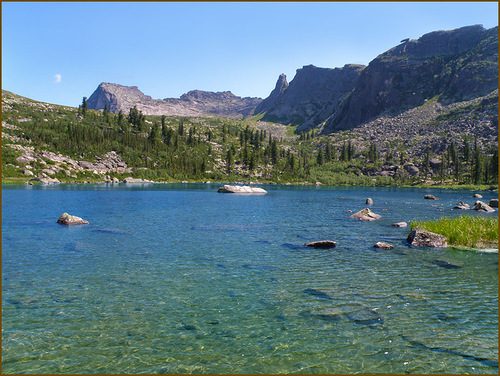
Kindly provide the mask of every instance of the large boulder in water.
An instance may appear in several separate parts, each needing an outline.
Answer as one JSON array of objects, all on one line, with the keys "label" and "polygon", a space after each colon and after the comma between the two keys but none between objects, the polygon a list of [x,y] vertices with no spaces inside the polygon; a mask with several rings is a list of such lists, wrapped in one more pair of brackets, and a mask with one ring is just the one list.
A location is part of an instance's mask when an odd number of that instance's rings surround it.
[{"label": "large boulder in water", "polygon": [[476,201],[474,206],[474,210],[488,212],[494,212],[495,210],[490,206],[483,202],[478,200],[479,201]]},{"label": "large boulder in water", "polygon": [[408,236],[407,240],[411,245],[419,247],[446,247],[448,246],[446,237],[442,235],[438,234],[422,229],[417,228],[412,230]]},{"label": "large boulder in water", "polygon": [[357,219],[361,221],[373,221],[381,218],[381,215],[377,214],[373,212],[368,208],[365,208],[351,215],[350,217],[353,218]]},{"label": "large boulder in water", "polygon": [[305,243],[304,245],[308,247],[319,248],[333,248],[336,246],[336,242],[331,240],[319,240],[321,241],[316,241]]},{"label": "large boulder in water", "polygon": [[71,215],[67,213],[63,213],[59,218],[56,223],[67,225],[89,224],[89,222],[85,220],[80,217]]},{"label": "large boulder in water", "polygon": [[498,199],[491,199],[489,202],[489,206],[493,208],[498,208]]},{"label": "large boulder in water", "polygon": [[255,194],[265,194],[268,192],[267,191],[261,188],[257,187],[244,186],[232,185],[223,185],[225,186],[219,188],[217,192],[224,193],[234,193]]}]

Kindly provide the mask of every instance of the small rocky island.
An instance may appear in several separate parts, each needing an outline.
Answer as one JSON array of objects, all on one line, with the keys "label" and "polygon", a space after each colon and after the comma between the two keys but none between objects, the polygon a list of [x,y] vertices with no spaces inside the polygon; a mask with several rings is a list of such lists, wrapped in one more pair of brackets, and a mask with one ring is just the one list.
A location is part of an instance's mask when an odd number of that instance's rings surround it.
[{"label": "small rocky island", "polygon": [[254,194],[267,194],[267,191],[262,188],[256,187],[245,186],[231,185],[224,185],[218,189],[219,194],[220,193],[233,193]]}]

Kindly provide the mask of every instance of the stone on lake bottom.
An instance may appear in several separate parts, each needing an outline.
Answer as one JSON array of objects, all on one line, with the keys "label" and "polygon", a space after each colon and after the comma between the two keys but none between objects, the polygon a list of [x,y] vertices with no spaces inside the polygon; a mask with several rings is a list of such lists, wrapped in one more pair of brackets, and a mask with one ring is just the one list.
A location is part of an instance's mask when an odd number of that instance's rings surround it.
[{"label": "stone on lake bottom", "polygon": [[85,220],[80,217],[71,215],[67,213],[63,213],[59,218],[56,223],[67,225],[90,224],[89,223],[89,222]]},{"label": "stone on lake bottom", "polygon": [[412,230],[408,236],[407,240],[412,246],[423,247],[446,247],[448,246],[446,237],[442,235],[438,234],[428,231],[421,229],[417,228]]}]

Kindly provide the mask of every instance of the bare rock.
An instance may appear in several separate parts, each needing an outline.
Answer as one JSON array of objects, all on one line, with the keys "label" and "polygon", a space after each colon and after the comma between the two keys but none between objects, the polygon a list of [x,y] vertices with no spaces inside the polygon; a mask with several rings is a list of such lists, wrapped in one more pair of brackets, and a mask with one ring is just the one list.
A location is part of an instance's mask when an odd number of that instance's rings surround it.
[{"label": "bare rock", "polygon": [[407,222],[402,221],[402,222],[393,223],[392,226],[395,227],[402,228],[406,228],[408,226]]},{"label": "bare rock", "polygon": [[365,202],[366,205],[373,205],[374,203],[373,199],[371,198],[367,198]]},{"label": "bare rock", "polygon": [[495,210],[490,206],[483,202],[478,200],[478,201],[475,202],[474,207],[473,209],[479,211],[490,212],[494,212]]},{"label": "bare rock", "polygon": [[390,249],[394,248],[394,245],[390,244],[391,243],[381,242],[376,242],[374,246],[375,248],[386,249]]},{"label": "bare rock", "polygon": [[448,246],[446,237],[432,232],[417,228],[412,230],[408,236],[407,240],[412,246],[423,247],[446,247]]},{"label": "bare rock", "polygon": [[438,197],[435,196],[430,194],[428,194],[424,196],[424,199],[431,200],[438,200]]},{"label": "bare rock", "polygon": [[31,170],[27,169],[26,169],[22,171],[25,176],[34,176],[34,174]]},{"label": "bare rock", "polygon": [[373,221],[381,218],[381,215],[377,214],[373,212],[368,208],[365,208],[355,213],[350,216],[352,218],[358,219],[361,221]]},{"label": "bare rock", "polygon": [[57,223],[68,225],[88,224],[89,222],[85,220],[80,217],[71,215],[67,213],[63,213],[59,218],[57,221]]},{"label": "bare rock", "polygon": [[321,241],[316,241],[305,243],[304,245],[308,247],[319,248],[332,248],[336,247],[336,242],[331,240],[319,240]]},{"label": "bare rock", "polygon": [[127,177],[122,181],[123,183],[132,184],[144,184],[152,183],[154,182],[146,179]]},{"label": "bare rock", "polygon": [[265,194],[268,192],[262,188],[246,186],[228,185],[223,185],[225,186],[219,188],[217,192],[224,193],[234,193],[255,194]]},{"label": "bare rock", "polygon": [[484,197],[480,194],[476,193],[471,197],[476,198],[482,198]]}]

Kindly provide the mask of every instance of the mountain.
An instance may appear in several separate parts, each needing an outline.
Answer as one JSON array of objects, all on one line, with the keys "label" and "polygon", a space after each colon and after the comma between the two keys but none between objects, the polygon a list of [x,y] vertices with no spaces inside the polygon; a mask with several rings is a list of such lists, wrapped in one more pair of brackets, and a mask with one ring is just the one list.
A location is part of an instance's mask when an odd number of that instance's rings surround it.
[{"label": "mountain", "polygon": [[336,112],[342,100],[351,92],[365,66],[349,64],[341,68],[321,68],[309,65],[297,70],[295,76],[288,86],[285,74],[280,75],[275,88],[271,93],[256,109],[255,113],[264,113],[264,120],[279,122],[287,124],[292,123],[298,125],[298,131],[304,131],[314,127]]},{"label": "mountain", "polygon": [[350,129],[372,120],[379,116],[389,114],[394,115],[423,104],[428,100],[436,97],[440,103],[446,104],[469,100],[486,95],[498,88],[498,28],[484,29],[480,24],[447,31],[436,31],[424,35],[417,40],[403,40],[402,43],[378,56],[362,72],[352,92],[339,108],[328,120],[323,131],[329,133],[343,129]]},{"label": "mountain", "polygon": [[240,97],[235,95],[229,91],[219,92],[212,92],[196,90],[190,91],[179,98],[154,99],[150,96],[146,95],[135,86],[127,86],[111,83],[101,83],[94,92],[88,99],[87,103],[89,109],[103,109],[106,107],[112,112],[116,113],[120,111],[127,113],[129,109],[135,106],[146,115],[189,116],[208,116],[213,115],[236,118],[250,116],[261,102],[261,98]]}]

